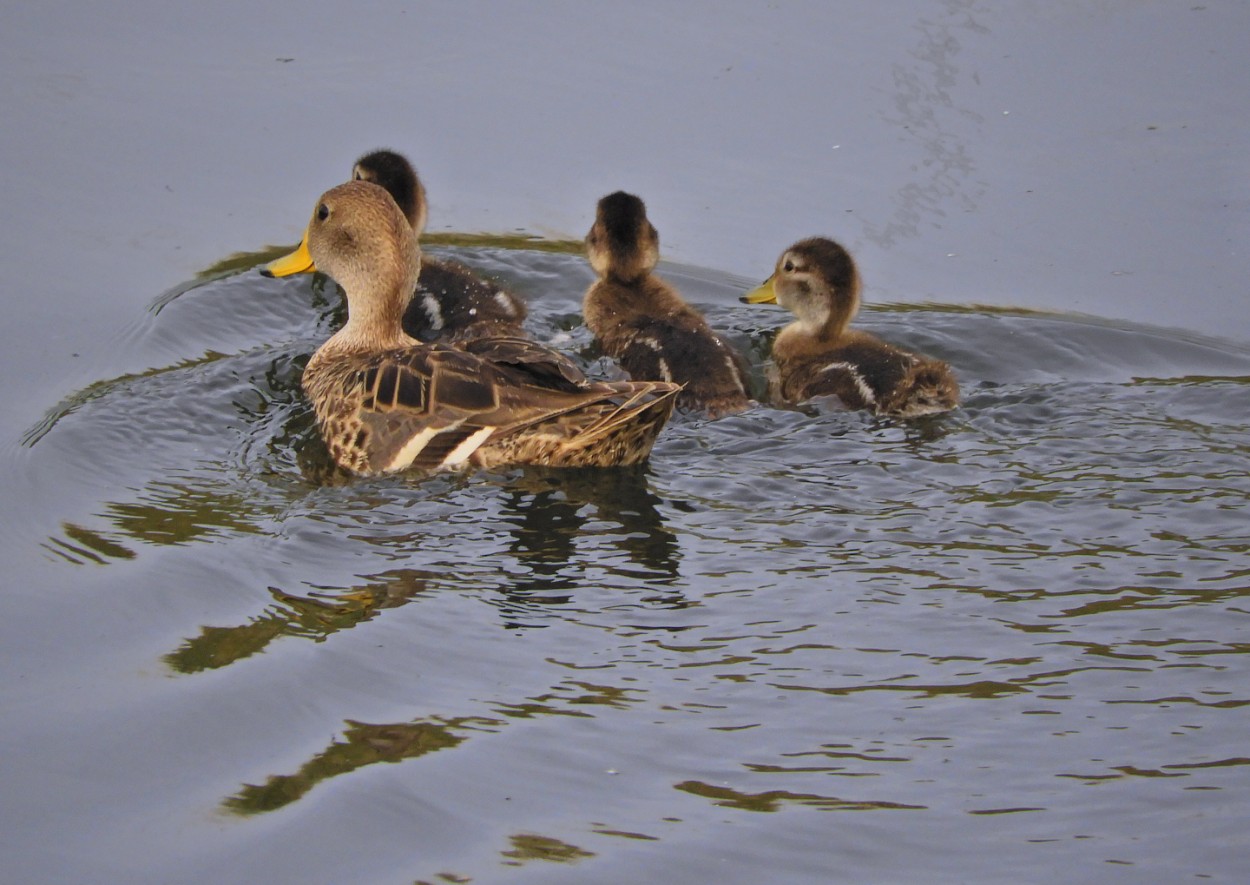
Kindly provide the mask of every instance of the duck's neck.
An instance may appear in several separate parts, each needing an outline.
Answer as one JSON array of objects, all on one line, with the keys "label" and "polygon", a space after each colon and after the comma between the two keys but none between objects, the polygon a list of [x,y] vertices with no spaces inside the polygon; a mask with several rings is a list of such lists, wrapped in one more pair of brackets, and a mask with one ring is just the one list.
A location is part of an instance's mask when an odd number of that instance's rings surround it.
[{"label": "duck's neck", "polygon": [[816,334],[823,342],[835,342],[844,337],[857,311],[857,304],[847,306],[839,305],[832,307],[826,320]]},{"label": "duck's neck", "polygon": [[801,336],[819,343],[823,346],[830,346],[835,344],[845,336],[848,328],[856,312],[856,305],[844,305],[834,304],[826,309],[799,316],[787,329],[792,336]]},{"label": "duck's neck", "polygon": [[348,322],[326,342],[322,349],[337,353],[352,352],[371,352],[412,346],[418,342],[405,333],[402,326],[402,319],[408,300],[396,293],[392,297],[373,299],[355,299],[348,297]]},{"label": "duck's neck", "polygon": [[583,301],[583,315],[588,326],[598,335],[602,336],[611,328],[628,326],[638,319],[670,318],[689,309],[676,291],[662,279],[650,273],[645,273],[626,282],[613,275],[606,275],[590,287]]},{"label": "duck's neck", "polygon": [[613,266],[603,275],[606,282],[623,287],[636,290],[641,288],[650,275],[650,269],[626,266],[622,267]]}]

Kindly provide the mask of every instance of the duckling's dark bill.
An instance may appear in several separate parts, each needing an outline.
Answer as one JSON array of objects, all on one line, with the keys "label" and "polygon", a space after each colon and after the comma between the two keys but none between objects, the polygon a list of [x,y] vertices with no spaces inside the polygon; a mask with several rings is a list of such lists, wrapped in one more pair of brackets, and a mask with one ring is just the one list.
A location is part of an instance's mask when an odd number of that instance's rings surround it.
[{"label": "duckling's dark bill", "polygon": [[316,267],[307,247],[307,234],[296,249],[292,252],[271,262],[262,269],[261,274],[272,277],[283,277],[301,273],[316,271]]},{"label": "duckling's dark bill", "polygon": [[744,303],[756,304],[763,303],[775,303],[777,302],[774,286],[774,277],[770,277],[763,284],[740,297],[740,301]]}]

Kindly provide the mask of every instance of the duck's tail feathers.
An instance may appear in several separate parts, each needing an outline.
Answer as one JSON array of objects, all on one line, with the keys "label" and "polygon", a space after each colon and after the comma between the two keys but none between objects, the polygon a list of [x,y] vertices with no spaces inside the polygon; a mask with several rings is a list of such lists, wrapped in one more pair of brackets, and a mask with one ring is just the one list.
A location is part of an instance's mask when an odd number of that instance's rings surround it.
[{"label": "duck's tail feathers", "polygon": [[618,382],[622,395],[621,399],[613,399],[611,408],[606,409],[592,422],[584,427],[575,440],[580,444],[589,444],[642,421],[659,422],[655,429],[656,434],[671,414],[677,396],[685,385],[667,382],[651,381],[631,382]]},{"label": "duck's tail feathers", "polygon": [[672,413],[681,385],[669,382],[651,381],[612,383],[617,391],[605,397],[593,419],[578,427],[568,440],[557,462],[567,466],[627,466],[641,463],[648,458],[656,439]]}]

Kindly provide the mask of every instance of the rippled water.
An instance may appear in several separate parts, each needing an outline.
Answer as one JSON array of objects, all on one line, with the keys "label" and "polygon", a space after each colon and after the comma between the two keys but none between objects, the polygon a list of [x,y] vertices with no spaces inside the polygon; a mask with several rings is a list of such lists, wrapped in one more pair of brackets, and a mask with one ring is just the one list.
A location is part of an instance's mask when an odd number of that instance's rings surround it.
[{"label": "rippled water", "polygon": [[[42,668],[22,673],[9,717],[26,766],[12,777],[17,832],[76,829],[79,837],[19,862],[105,881],[924,882],[1239,880],[1245,870],[1250,628],[1250,435],[1250,353],[1229,344],[1066,316],[920,307],[865,311],[862,326],[955,365],[967,399],[957,413],[907,424],[827,409],[759,408],[715,423],[678,416],[643,469],[563,472],[537,469],[348,480],[330,471],[298,388],[299,369],[342,310],[332,283],[259,278],[255,255],[168,294],[117,343],[135,354],[135,374],[97,382],[50,412],[9,459],[39,493],[28,527],[63,586],[57,593],[15,590],[27,613],[57,624],[60,647],[21,650]],[[535,336],[583,355],[591,372],[608,375],[577,315],[590,272],[579,255],[485,247],[441,248],[527,294]],[[782,311],[736,304],[748,281],[672,266],[665,274],[750,353],[758,374]]]}]

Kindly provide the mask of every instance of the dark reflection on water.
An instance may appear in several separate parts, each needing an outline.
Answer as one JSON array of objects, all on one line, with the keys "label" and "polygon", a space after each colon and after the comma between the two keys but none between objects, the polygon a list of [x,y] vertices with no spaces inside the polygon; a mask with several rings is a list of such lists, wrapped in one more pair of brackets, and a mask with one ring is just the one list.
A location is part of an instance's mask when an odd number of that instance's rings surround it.
[{"label": "dark reflection on water", "polygon": [[[571,862],[591,880],[646,856],[672,862],[722,851],[760,869],[828,868],[831,856],[858,857],[859,846],[904,844],[899,857],[871,848],[851,878],[886,879],[959,842],[1030,871],[1051,863],[1036,847],[1058,840],[1086,864],[1128,860],[1163,880],[1230,870],[1237,834],[1216,835],[1199,821],[1237,820],[1250,770],[1243,748],[1250,667],[1250,534],[1244,517],[1250,498],[1250,354],[1220,343],[1051,315],[920,308],[866,311],[867,328],[950,361],[967,393],[962,410],[907,424],[812,404],[793,410],[763,406],[714,423],[682,415],[665,431],[648,466],[620,471],[515,470],[353,480],[330,467],[298,388],[299,369],[342,310],[332,287],[226,271],[170,293],[133,333],[143,370],[92,386],[55,409],[26,439],[27,469],[62,494],[48,510],[44,551],[68,575],[119,573],[111,593],[75,597],[85,620],[158,586],[171,604],[134,618],[134,641],[157,648],[177,690],[217,714],[233,766],[210,775],[214,801],[245,815],[293,806],[333,812],[343,800],[323,783],[369,784],[366,771],[385,768],[392,788],[465,824],[462,844],[420,844],[465,878],[533,860]],[[574,319],[590,272],[576,255],[464,247],[453,252],[530,296],[532,333],[579,355],[591,373],[611,373]],[[737,305],[738,281],[674,267],[685,293],[749,353],[758,379],[781,313]],[[844,834],[812,821],[812,811],[905,810],[908,814],[856,815]],[[252,731],[225,698],[267,710],[276,734]],[[722,835],[746,811],[757,829],[728,847]],[[355,838],[387,824],[365,815]],[[272,681],[298,709],[273,704]]]},{"label": "dark reflection on water", "polygon": [[[657,507],[662,501],[648,488],[645,467],[614,470],[531,470],[506,486],[501,505],[505,511],[503,522],[511,526],[509,550],[530,572],[518,577],[512,591],[519,601],[574,588],[584,580],[585,564],[577,554],[577,539],[587,533],[587,522],[610,523],[617,527],[611,542],[626,557],[624,564],[609,557],[600,561],[613,573],[663,586],[674,582],[678,572],[676,536],[666,529]],[[675,594],[670,604],[680,606],[680,594]]]}]

